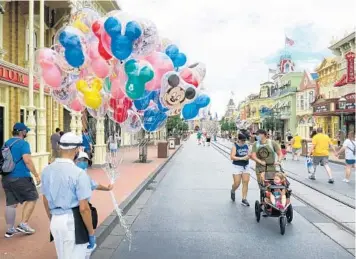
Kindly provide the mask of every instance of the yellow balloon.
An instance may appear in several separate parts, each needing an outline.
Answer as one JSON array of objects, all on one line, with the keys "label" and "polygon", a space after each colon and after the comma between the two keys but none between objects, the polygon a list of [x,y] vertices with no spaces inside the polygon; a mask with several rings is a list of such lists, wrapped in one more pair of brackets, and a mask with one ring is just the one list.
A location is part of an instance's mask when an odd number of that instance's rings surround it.
[{"label": "yellow balloon", "polygon": [[98,109],[100,106],[102,102],[102,98],[100,92],[102,88],[102,83],[100,79],[96,78],[92,81],[90,88],[88,85],[86,81],[81,79],[77,82],[76,86],[78,91],[79,91],[83,94],[84,98],[83,99],[86,106],[92,109]]},{"label": "yellow balloon", "polygon": [[84,24],[81,20],[82,17],[84,17],[84,15],[79,15],[79,17],[73,22],[72,26],[80,30],[84,33],[88,33],[90,31],[87,25]]}]

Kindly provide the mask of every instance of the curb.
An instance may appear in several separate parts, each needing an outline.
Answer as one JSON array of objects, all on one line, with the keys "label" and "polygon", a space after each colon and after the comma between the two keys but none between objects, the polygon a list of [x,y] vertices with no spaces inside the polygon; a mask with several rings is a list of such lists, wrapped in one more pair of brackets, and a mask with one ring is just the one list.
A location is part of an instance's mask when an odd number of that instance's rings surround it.
[{"label": "curb", "polygon": [[[183,145],[182,143],[175,151],[173,154],[154,171],[126,198],[119,206],[122,212],[124,216],[132,206],[143,192],[144,192],[146,188],[162,170],[175,155],[176,155]],[[98,227],[95,232],[97,247],[99,247],[103,243],[106,238],[112,231],[119,222],[119,219],[114,209],[113,211]]]}]

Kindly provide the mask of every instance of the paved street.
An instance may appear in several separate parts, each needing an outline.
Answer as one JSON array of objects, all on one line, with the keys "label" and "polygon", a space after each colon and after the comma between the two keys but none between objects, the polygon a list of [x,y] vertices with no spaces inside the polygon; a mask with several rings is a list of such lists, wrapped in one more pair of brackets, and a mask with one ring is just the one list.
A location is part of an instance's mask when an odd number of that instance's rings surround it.
[{"label": "paved street", "polygon": [[[196,145],[195,139],[191,138],[177,155],[163,170],[158,177],[157,182],[145,191],[142,196],[128,213],[127,217],[132,225],[133,238],[131,252],[127,240],[123,240],[123,233],[119,225],[115,228],[92,258],[148,258],[156,259],[179,258],[289,258],[316,258],[320,259],[343,258],[354,258],[349,252],[320,231],[313,223],[327,224],[329,221],[321,216],[310,219],[305,218],[298,213],[298,208],[309,208],[297,200],[292,201],[296,210],[292,224],[288,225],[284,236],[280,236],[277,218],[262,218],[260,224],[255,221],[253,206],[247,208],[240,205],[240,189],[237,193],[236,203],[231,202],[229,194],[232,179],[230,162],[213,148]],[[253,179],[250,185],[249,199],[251,206],[258,197],[258,188],[256,183]],[[310,209],[309,214],[315,213]]]}]

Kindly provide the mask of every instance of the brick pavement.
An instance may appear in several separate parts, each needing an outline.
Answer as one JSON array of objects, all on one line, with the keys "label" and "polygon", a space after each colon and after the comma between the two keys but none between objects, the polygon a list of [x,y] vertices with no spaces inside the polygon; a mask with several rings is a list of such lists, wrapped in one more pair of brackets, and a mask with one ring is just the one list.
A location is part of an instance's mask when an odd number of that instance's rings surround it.
[{"label": "brick pavement", "polygon": [[[5,198],[1,185],[0,188],[0,206],[1,210],[0,217],[0,259],[21,259],[28,258],[49,259],[56,258],[54,245],[49,243],[49,221],[47,217],[43,206],[41,197],[29,222],[32,227],[36,229],[36,233],[31,236],[27,236],[19,234],[10,239],[6,239],[2,236],[6,229],[4,216]],[[123,153],[124,158],[118,169],[120,173],[118,178],[114,186],[114,192],[118,202],[120,203],[126,198],[157,168],[167,159],[157,159],[157,147],[153,146],[148,148],[148,160],[151,162],[144,164],[134,163],[138,158],[138,147],[126,148]],[[99,216],[99,225],[112,212],[113,208],[110,195],[108,192],[95,191],[91,201],[98,210]],[[96,181],[103,184],[108,184],[108,180],[105,172],[101,169],[90,169],[88,173]],[[21,207],[17,212],[17,223],[21,220]],[[172,150],[170,155],[176,150]]]}]

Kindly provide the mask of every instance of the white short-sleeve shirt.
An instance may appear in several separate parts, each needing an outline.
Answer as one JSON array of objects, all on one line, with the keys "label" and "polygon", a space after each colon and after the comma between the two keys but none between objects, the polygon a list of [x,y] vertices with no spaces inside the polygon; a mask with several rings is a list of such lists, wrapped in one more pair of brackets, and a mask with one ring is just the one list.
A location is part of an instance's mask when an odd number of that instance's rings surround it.
[{"label": "white short-sleeve shirt", "polygon": [[345,159],[350,160],[355,160],[356,158],[354,154],[354,152],[356,148],[356,141],[348,139],[346,139],[343,144],[343,147],[345,147]]}]

